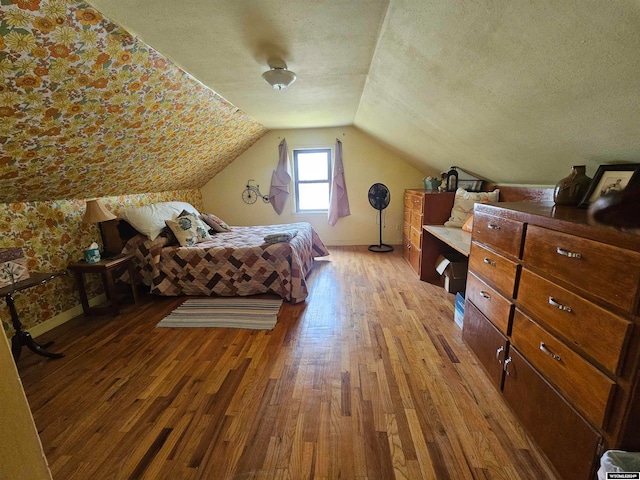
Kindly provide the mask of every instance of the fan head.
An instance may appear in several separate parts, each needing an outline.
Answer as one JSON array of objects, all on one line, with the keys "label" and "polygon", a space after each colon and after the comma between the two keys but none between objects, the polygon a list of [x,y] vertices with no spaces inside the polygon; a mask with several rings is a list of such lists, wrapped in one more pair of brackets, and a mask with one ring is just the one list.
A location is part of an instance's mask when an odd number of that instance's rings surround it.
[{"label": "fan head", "polygon": [[390,201],[390,191],[384,184],[380,183],[374,183],[370,188],[368,194],[368,198],[370,203],[372,207],[378,210],[383,210],[389,205]]}]

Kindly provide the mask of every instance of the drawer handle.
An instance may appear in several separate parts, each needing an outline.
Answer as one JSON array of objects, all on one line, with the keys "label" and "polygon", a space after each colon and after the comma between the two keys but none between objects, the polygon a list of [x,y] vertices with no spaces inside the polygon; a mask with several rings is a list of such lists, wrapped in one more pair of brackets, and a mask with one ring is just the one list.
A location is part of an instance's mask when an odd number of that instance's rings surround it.
[{"label": "drawer handle", "polygon": [[486,264],[492,266],[496,266],[496,262],[491,260],[490,259],[485,257],[483,261]]},{"label": "drawer handle", "polygon": [[575,253],[575,252],[568,251],[560,247],[557,247],[556,252],[560,255],[566,256],[566,257],[579,259],[583,256],[579,253]]},{"label": "drawer handle", "polygon": [[572,308],[569,306],[563,305],[555,301],[554,297],[549,297],[548,302],[549,304],[558,309],[562,311],[571,312],[572,312]]},{"label": "drawer handle", "polygon": [[502,228],[498,225],[497,225],[489,223],[488,226],[489,229],[495,230],[499,230]]},{"label": "drawer handle", "polygon": [[498,362],[498,363],[502,364],[502,360],[500,359],[500,355],[504,350],[504,346],[500,346],[496,351],[496,359]]},{"label": "drawer handle", "polygon": [[480,294],[483,298],[491,300],[491,296],[487,293],[486,292],[481,290],[480,293]]},{"label": "drawer handle", "polygon": [[561,356],[553,353],[547,348],[544,342],[540,342],[540,350],[547,355],[555,360],[560,361],[561,361]]},{"label": "drawer handle", "polygon": [[512,359],[513,358],[509,357],[505,359],[503,367],[503,371],[504,371],[506,375],[510,375],[510,373],[508,370],[508,364],[511,363]]}]

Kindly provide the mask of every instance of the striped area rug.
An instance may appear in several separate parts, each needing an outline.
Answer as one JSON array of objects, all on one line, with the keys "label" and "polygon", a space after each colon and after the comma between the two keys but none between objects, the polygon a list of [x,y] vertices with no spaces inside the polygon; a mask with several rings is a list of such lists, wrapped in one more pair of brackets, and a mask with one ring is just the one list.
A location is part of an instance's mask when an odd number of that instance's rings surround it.
[{"label": "striped area rug", "polygon": [[282,299],[271,299],[244,297],[215,297],[213,298],[196,298],[188,299],[160,322],[156,327],[180,327],[184,328],[203,327],[216,327],[250,329],[262,329],[269,330],[273,329],[276,323],[279,310],[282,304]]}]

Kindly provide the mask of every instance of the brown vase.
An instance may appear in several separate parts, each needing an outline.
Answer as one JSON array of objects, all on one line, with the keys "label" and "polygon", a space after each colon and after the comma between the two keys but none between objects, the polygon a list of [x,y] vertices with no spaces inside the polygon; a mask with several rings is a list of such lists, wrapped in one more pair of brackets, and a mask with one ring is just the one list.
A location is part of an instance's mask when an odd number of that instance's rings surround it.
[{"label": "brown vase", "polygon": [[589,187],[591,180],[585,173],[586,169],[585,165],[577,165],[572,167],[570,175],[560,180],[557,184],[554,190],[554,202],[558,205],[578,205]]}]

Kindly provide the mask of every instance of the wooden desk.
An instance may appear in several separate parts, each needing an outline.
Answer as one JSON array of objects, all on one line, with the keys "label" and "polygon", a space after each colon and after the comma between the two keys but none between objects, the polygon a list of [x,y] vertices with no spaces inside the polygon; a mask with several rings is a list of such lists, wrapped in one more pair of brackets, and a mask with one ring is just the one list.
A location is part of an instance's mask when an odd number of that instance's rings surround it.
[{"label": "wooden desk", "polygon": [[471,233],[464,231],[460,228],[440,226],[441,225],[424,225],[423,229],[427,232],[453,248],[460,253],[468,257],[470,252],[471,242]]},{"label": "wooden desk", "polygon": [[[96,263],[88,263],[84,261],[72,263],[67,268],[74,273],[76,277],[84,313],[88,315],[110,313],[114,315],[119,315],[119,304],[113,276],[114,272],[117,268],[127,268],[131,279],[133,279],[135,273],[131,255],[120,255],[103,259]],[[101,274],[102,278],[103,284],[109,305],[97,307],[90,307],[88,301],[83,275],[87,273]],[[137,289],[136,285],[132,282],[131,287],[134,303],[138,303]]]},{"label": "wooden desk", "polygon": [[424,233],[422,237],[422,244],[423,266],[421,279],[430,283],[437,284],[441,282],[440,276],[435,269],[437,260],[439,256],[456,251],[466,256],[469,256],[471,241],[471,234],[462,230],[461,228],[447,227],[440,225],[423,225]]},{"label": "wooden desk", "polygon": [[12,323],[15,333],[12,339],[11,351],[15,361],[19,359],[21,354],[22,346],[26,346],[34,352],[40,355],[50,358],[60,358],[65,355],[61,353],[53,353],[45,350],[55,342],[49,342],[43,345],[38,344],[31,336],[29,332],[24,331],[16,309],[13,296],[16,292],[28,289],[45,283],[59,276],[65,275],[67,272],[55,272],[53,273],[31,273],[29,278],[18,282],[14,284],[0,288],[0,295],[4,296],[12,318]]}]

